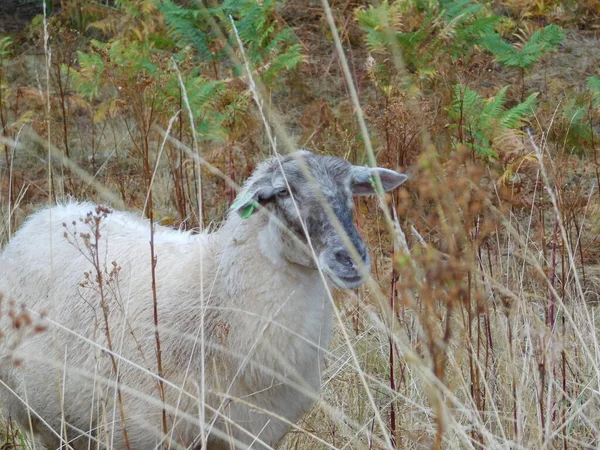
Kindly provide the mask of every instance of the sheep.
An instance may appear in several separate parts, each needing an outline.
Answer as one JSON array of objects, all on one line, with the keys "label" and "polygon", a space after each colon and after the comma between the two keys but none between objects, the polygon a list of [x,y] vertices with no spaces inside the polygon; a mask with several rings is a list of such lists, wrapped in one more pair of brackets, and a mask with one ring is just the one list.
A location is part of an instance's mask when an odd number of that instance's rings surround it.
[{"label": "sheep", "polygon": [[[271,158],[259,164],[240,191],[223,224],[215,230],[195,234],[154,226],[154,262],[159,341],[161,345],[162,372],[158,378],[149,222],[131,213],[113,211],[85,202],[73,202],[40,210],[29,218],[0,254],[0,289],[5,299],[12,299],[49,328],[35,333],[12,328],[5,313],[1,319],[0,402],[6,412],[48,449],[58,448],[66,440],[73,449],[91,448],[140,449],[160,448],[271,449],[318,397],[325,352],[332,336],[332,308],[325,284],[350,289],[360,286],[370,265],[369,254],[354,225],[352,195],[372,195],[377,187],[387,192],[404,182],[407,176],[389,169],[354,166],[345,160],[301,150],[289,155]],[[163,416],[167,418],[168,435],[163,435]]]}]

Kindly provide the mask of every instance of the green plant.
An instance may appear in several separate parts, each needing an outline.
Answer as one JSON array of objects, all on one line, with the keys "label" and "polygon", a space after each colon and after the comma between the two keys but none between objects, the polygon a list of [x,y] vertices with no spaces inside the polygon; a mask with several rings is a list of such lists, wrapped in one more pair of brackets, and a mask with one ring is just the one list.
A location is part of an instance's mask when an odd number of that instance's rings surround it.
[{"label": "green plant", "polygon": [[587,104],[583,104],[575,99],[571,99],[564,107],[562,111],[561,118],[564,125],[558,128],[562,135],[562,140],[569,151],[575,151],[580,152],[584,151],[585,147],[592,142],[594,135],[594,130],[591,122],[589,102]]},{"label": "green plant", "polygon": [[[200,5],[181,6],[169,1],[155,3],[144,0],[124,0],[116,3],[118,14],[109,15],[90,26],[106,35],[106,42],[91,40],[88,50],[77,52],[78,66],[70,67],[63,65],[63,79],[70,80],[81,103],[86,103],[95,126],[101,127],[118,117],[124,117],[134,145],[129,154],[141,156],[146,169],[157,163],[155,150],[148,147],[161,140],[157,130],[166,130],[169,122],[177,113],[179,140],[183,142],[202,142],[204,146],[229,146],[229,168],[232,158],[231,146],[234,141],[250,135],[247,130],[252,122],[249,96],[240,80],[240,71],[234,54],[238,44],[231,41],[233,22],[243,42],[254,76],[261,79],[273,91],[285,77],[280,75],[295,68],[302,60],[301,48],[291,28],[279,20],[276,1],[225,2],[218,6],[205,8]],[[188,158],[181,149],[169,148],[169,164],[175,185],[177,211],[183,221],[196,211],[197,222],[201,222],[198,197],[202,195],[197,179],[199,169],[185,163]],[[182,167],[193,167],[188,177]],[[125,23],[129,32],[119,32]],[[121,189],[124,202],[125,189]]]},{"label": "green plant", "polygon": [[[303,59],[300,45],[295,36],[292,28],[283,25],[278,18],[277,10],[279,3],[274,0],[257,1],[253,0],[228,0],[217,6],[211,7],[195,4],[185,7],[168,0],[157,3],[165,18],[168,36],[178,48],[190,46],[196,51],[196,57],[201,60],[210,61],[216,78],[220,76],[218,64],[227,59],[231,50],[237,48],[234,37],[232,20],[245,47],[245,52],[254,69],[266,84],[274,84],[283,72],[295,69]],[[234,74],[239,75],[244,72],[234,64]]]},{"label": "green plant", "polygon": [[[593,109],[591,116],[596,118],[596,123],[598,123],[600,116],[600,78],[591,76],[587,80],[587,88],[591,96],[591,105]],[[593,122],[591,120],[590,125],[592,137],[591,146],[593,154],[595,165],[596,182],[600,185],[600,172],[599,168],[600,166],[597,151],[597,145],[595,140],[595,136],[593,128]]]},{"label": "green plant", "polygon": [[[9,36],[0,38],[0,135],[4,138],[8,138],[9,115],[9,108],[6,99],[9,88],[5,78],[5,74],[4,65],[11,52],[12,40]],[[14,189],[12,177],[8,182],[9,186],[8,193],[8,208],[9,212],[8,228],[10,231],[12,224],[11,215],[10,213],[14,204]],[[4,142],[3,145],[6,168],[10,171],[12,171],[11,153],[8,145]]]},{"label": "green plant", "polygon": [[371,53],[377,55],[395,55],[400,51],[406,67],[420,79],[432,77],[442,61],[447,64],[463,59],[468,59],[473,53],[476,45],[481,39],[494,31],[495,24],[500,20],[500,16],[494,15],[486,5],[472,0],[439,0],[431,2],[415,1],[396,1],[392,3],[385,1],[377,6],[361,7],[355,11],[356,19],[365,33],[366,44]]},{"label": "green plant", "polygon": [[[90,100],[98,98],[104,71],[104,62],[98,53],[94,52],[86,53],[78,50],[77,57],[79,64],[79,69],[70,69],[73,86],[79,94]],[[68,70],[64,66],[62,70]]]},{"label": "green plant", "polygon": [[557,25],[551,24],[534,32],[527,41],[519,45],[513,45],[506,41],[497,33],[491,33],[485,36],[481,41],[482,46],[492,53],[498,62],[507,67],[515,67],[520,69],[522,89],[522,99],[524,95],[524,79],[525,71],[528,70],[544,56],[549,53],[555,51],[566,35],[563,30]]},{"label": "green plant", "polygon": [[[80,20],[76,22],[91,22],[85,28],[99,32],[103,35],[103,39],[110,40],[114,39],[132,41],[139,41],[160,40],[160,36],[164,35],[164,20],[158,9],[157,1],[153,0],[114,0],[114,8],[98,8],[98,4],[93,0],[87,0],[83,2],[72,2],[75,10],[80,14],[86,16],[85,20]],[[64,12],[69,16],[74,15],[68,10]]]},{"label": "green plant", "polygon": [[498,62],[508,67],[516,67],[524,69],[528,69],[545,55],[550,52],[555,51],[558,45],[564,39],[564,31],[557,25],[551,24],[534,32],[529,39],[520,47],[512,45],[504,40],[497,34],[489,34],[482,40],[482,44],[493,54]]},{"label": "green plant", "polygon": [[493,33],[495,26],[501,18],[501,16],[493,14],[489,8],[484,4],[470,0],[439,0],[440,6],[442,6],[440,16],[446,24],[442,30],[447,34],[446,40],[442,35],[440,46],[448,42],[450,45],[448,50],[454,60],[464,55],[470,54],[473,50],[473,46],[481,39]]},{"label": "green plant", "polygon": [[[2,135],[5,135],[7,124],[6,114],[5,110],[7,106],[5,100],[5,92],[7,91],[8,87],[4,77],[4,66],[5,60],[9,57],[13,40],[8,36],[1,38],[0,39],[0,124],[2,127]],[[4,144],[7,167],[9,163],[8,148]]]},{"label": "green plant", "polygon": [[588,78],[586,84],[587,88],[591,95],[592,103],[595,108],[600,108],[600,78],[599,78],[593,76]]},{"label": "green plant", "polygon": [[450,128],[457,131],[457,142],[468,145],[474,151],[486,158],[497,158],[498,154],[493,145],[511,130],[516,130],[524,124],[532,116],[536,102],[537,93],[532,94],[524,101],[509,109],[505,108],[506,96],[509,86],[505,86],[493,97],[486,100],[479,94],[463,85],[454,86],[454,94],[452,104],[448,111],[452,122]]},{"label": "green plant", "polygon": [[585,154],[588,149],[594,150],[597,136],[597,132],[595,128],[597,121],[600,104],[600,79],[593,77],[588,77],[586,84],[587,89],[583,92],[564,102],[556,121],[556,125],[552,130],[553,139],[559,148],[563,148],[569,152],[574,152],[578,154]]},{"label": "green plant", "polygon": [[[241,38],[254,76],[274,91],[286,78],[283,74],[292,72],[303,59],[300,45],[292,30],[278,15],[279,3],[273,0],[261,1],[252,0],[230,1],[208,7],[195,3],[183,6],[170,1],[122,0],[115,3],[119,14],[110,14],[89,26],[105,34],[105,42],[91,39],[89,49],[77,53],[78,67],[63,67],[77,93],[89,105],[95,125],[100,125],[120,116],[136,125],[131,127],[134,146],[131,154],[144,155],[144,162],[153,154],[148,147],[160,139],[157,129],[167,130],[169,121],[177,114],[179,141],[216,147],[225,145],[229,147],[229,168],[233,157],[231,147],[236,140],[252,137],[248,130],[252,125],[250,98],[240,75],[244,74],[236,59],[237,43],[232,41],[234,25]],[[193,197],[201,194],[199,187],[195,188],[199,168],[193,168],[188,179],[182,168],[188,158],[180,149],[171,148],[169,162],[174,180],[178,211],[182,221],[202,203]]]},{"label": "green plant", "polygon": [[[179,116],[180,140],[198,141],[211,145],[224,143],[234,128],[231,118],[243,120],[249,108],[246,95],[231,95],[225,81],[211,79],[201,75],[196,67],[190,63],[188,51],[182,51],[169,58],[165,51],[158,49],[150,41],[135,41],[113,40],[107,44],[92,40],[91,49],[86,53],[78,53],[79,68],[71,68],[73,84],[79,95],[88,102],[95,125],[110,123],[114,118],[122,117],[131,137],[132,147],[128,153],[143,164],[144,183],[149,189],[152,170],[158,162],[158,149],[155,143],[163,141],[159,130],[166,130],[173,117]],[[169,152],[173,159],[169,164],[178,196],[177,207],[181,220],[185,220],[194,211],[194,222],[202,220],[193,205],[198,205],[201,192],[189,182],[181,167],[187,158],[173,147]],[[178,112],[184,108],[184,103],[189,104],[189,114]],[[198,174],[189,173],[191,179],[196,179]]]}]

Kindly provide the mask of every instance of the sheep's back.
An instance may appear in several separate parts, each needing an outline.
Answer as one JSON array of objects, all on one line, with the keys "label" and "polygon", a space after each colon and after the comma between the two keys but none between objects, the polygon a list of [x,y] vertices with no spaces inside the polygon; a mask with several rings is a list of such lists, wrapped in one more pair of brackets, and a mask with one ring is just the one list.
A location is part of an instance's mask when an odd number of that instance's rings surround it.
[{"label": "sheep's back", "polygon": [[[110,333],[122,383],[134,391],[127,395],[133,398],[139,393],[157,398],[156,359],[149,223],[133,214],[120,212],[111,213],[101,220],[98,241],[91,227],[82,220],[97,207],[90,203],[70,203],[65,205],[42,209],[28,219],[0,254],[0,291],[6,299],[2,306],[7,307],[9,298],[18,310],[30,312],[35,322],[40,320],[35,313],[43,313],[46,317],[47,331],[14,329],[4,313],[1,326],[6,338],[2,344],[1,358],[21,360],[20,367],[3,364],[0,377],[22,396],[26,395],[25,384],[43,414],[45,405],[56,404],[66,362],[65,398],[77,399],[64,407],[73,411],[69,420],[76,424],[84,406],[92,403],[92,383],[106,386],[114,376],[111,354],[101,349],[109,349],[108,337]],[[208,236],[177,232],[160,226],[155,228],[156,283],[159,310],[159,324],[165,349],[169,347],[168,342],[180,342],[179,336],[189,336],[192,330],[180,330],[173,318],[181,314],[181,302],[200,295],[193,286]],[[180,346],[178,355],[164,354],[165,366],[173,370],[171,358],[178,357],[180,362],[188,357],[185,346]],[[39,392],[32,392],[36,385],[41,386]],[[108,319],[108,328],[104,315],[106,311]]]},{"label": "sheep's back", "polygon": [[[3,276],[0,285],[7,295],[30,308],[61,319],[63,324],[75,330],[88,326],[81,320],[86,310],[97,309],[97,304],[89,304],[90,300],[99,300],[100,283],[97,274],[101,274],[104,294],[127,307],[144,309],[143,301],[151,292],[150,223],[133,214],[114,211],[101,220],[98,240],[91,226],[82,222],[88,213],[95,211],[96,205],[89,203],[69,203],[64,205],[44,209],[31,216],[15,235],[3,251],[0,258],[7,267],[7,276]],[[191,247],[200,248],[197,244],[200,237],[167,229],[163,227],[156,227],[155,235],[156,277],[160,282],[156,285],[164,291],[177,289],[177,278],[172,275],[178,272],[180,277],[184,269],[190,270],[187,257],[193,258]],[[110,309],[119,306],[110,303]],[[91,236],[86,240],[86,234]]]}]

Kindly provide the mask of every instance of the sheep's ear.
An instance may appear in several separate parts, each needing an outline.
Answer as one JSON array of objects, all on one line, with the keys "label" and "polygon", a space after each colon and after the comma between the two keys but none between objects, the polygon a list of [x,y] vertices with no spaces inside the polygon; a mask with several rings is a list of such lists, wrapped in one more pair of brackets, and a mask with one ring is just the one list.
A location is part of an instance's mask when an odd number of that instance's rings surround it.
[{"label": "sheep's ear", "polygon": [[388,169],[378,167],[372,168],[360,166],[352,166],[352,191],[354,196],[369,195],[377,193],[381,194],[392,190],[402,184],[408,179],[407,175]]},{"label": "sheep's ear", "polygon": [[239,195],[229,209],[237,211],[240,216],[244,219],[249,217],[259,208],[260,204],[270,199],[274,195],[274,191],[272,187],[262,186],[254,189],[250,189],[250,191]]}]

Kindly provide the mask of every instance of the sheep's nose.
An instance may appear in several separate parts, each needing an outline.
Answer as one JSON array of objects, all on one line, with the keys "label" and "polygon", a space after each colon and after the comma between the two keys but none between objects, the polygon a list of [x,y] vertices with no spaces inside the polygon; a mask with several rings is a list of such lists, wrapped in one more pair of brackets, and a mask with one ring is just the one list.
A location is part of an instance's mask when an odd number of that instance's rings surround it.
[{"label": "sheep's nose", "polygon": [[351,257],[347,251],[345,250],[340,250],[335,253],[335,258],[338,263],[345,267],[349,268],[353,267],[353,262]]},{"label": "sheep's nose", "polygon": [[[346,268],[353,268],[356,266],[352,258],[347,250],[343,249],[336,252],[335,257],[336,261]],[[366,249],[359,249],[359,255],[363,261],[361,262],[366,262]]]}]

